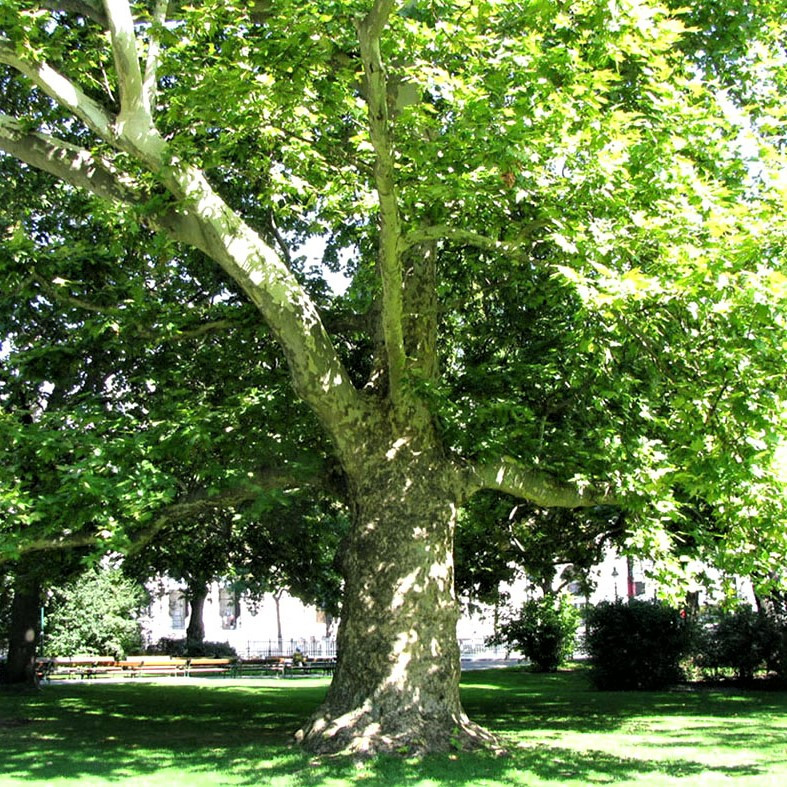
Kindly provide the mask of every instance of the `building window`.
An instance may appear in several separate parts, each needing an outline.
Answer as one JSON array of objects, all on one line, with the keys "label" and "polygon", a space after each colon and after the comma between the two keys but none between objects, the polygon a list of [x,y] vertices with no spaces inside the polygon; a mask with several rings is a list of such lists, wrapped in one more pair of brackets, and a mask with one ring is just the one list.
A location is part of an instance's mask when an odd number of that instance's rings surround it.
[{"label": "building window", "polygon": [[182,591],[178,590],[173,590],[169,592],[169,613],[171,620],[171,625],[172,629],[177,630],[185,629],[188,612],[188,607],[186,598]]},{"label": "building window", "polygon": [[219,590],[219,608],[220,612],[222,629],[229,630],[233,630],[237,628],[237,622],[240,612],[239,598],[237,592],[229,587],[221,587]]}]

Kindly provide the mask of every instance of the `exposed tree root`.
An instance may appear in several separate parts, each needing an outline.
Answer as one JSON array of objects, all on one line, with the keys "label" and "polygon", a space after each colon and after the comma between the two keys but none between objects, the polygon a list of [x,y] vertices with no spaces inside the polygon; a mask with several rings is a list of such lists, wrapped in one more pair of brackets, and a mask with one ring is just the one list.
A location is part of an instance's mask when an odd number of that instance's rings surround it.
[{"label": "exposed tree root", "polygon": [[363,757],[385,754],[413,756],[451,751],[466,751],[487,749],[500,753],[505,752],[494,735],[462,714],[447,718],[433,719],[410,710],[399,713],[378,714],[368,703],[350,712],[336,717],[322,709],[296,734],[296,739],[307,751],[322,755],[350,755]]}]

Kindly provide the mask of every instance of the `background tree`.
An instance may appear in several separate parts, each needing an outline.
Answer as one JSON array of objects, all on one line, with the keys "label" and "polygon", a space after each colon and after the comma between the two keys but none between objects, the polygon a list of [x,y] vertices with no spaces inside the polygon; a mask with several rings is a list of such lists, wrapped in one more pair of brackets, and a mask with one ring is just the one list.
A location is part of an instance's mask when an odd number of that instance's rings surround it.
[{"label": "background tree", "polygon": [[118,569],[92,567],[73,580],[55,589],[46,607],[46,629],[44,653],[51,656],[73,656],[79,654],[110,656],[120,659],[127,655],[141,650],[142,639],[139,614],[149,601],[148,593],[141,584],[128,578]]},{"label": "background tree", "polygon": [[40,561],[34,553],[23,555],[20,560],[8,566],[8,572],[4,577],[6,584],[0,596],[0,618],[4,624],[0,633],[6,655],[5,662],[0,673],[0,683],[11,685],[33,687],[37,685],[36,662],[43,634],[42,627],[42,613],[49,589],[68,581],[83,568],[82,562],[86,555],[84,550],[74,549],[64,549],[53,553],[47,561]]},{"label": "background tree", "polygon": [[338,617],[341,579],[336,566],[338,545],[346,530],[346,515],[333,501],[306,491],[282,495],[260,496],[253,504],[215,512],[195,521],[174,523],[158,533],[155,538],[124,561],[124,570],[143,581],[155,575],[165,575],[185,583],[190,612],[186,635],[186,647],[199,649],[205,635],[203,610],[212,582],[222,581],[253,602],[260,601],[263,595],[286,590],[307,604],[314,604]]},{"label": "background tree", "polygon": [[[774,568],[785,554],[782,493],[774,479],[772,455],[783,435],[784,239],[780,140],[783,22],[770,3],[745,11],[768,28],[749,49],[738,36],[727,49],[713,45],[713,13],[703,37],[685,34],[680,14],[656,3],[451,3],[338,0],[185,6],[117,0],[67,4],[3,1],[0,62],[7,67],[0,145],[8,154],[121,208],[128,225],[151,227],[182,245],[161,247],[173,282],[192,281],[192,264],[229,279],[262,316],[251,333],[278,344],[295,391],[321,429],[321,444],[341,466],[352,523],[343,553],[344,590],[337,670],[323,708],[304,727],[300,738],[314,750],[426,750],[490,740],[461,710],[452,549],[456,511],[482,488],[505,492],[544,508],[626,504],[631,547],[667,558],[680,514],[675,493],[711,504],[730,524],[724,543],[686,521],[679,526],[721,564],[741,570]],[[180,490],[164,462],[152,471],[141,503],[121,497],[111,531],[128,540],[146,514],[149,537],[196,500]],[[346,249],[347,295],[332,299],[289,250],[306,235],[328,237],[325,265],[337,265]],[[22,490],[18,491],[6,527],[14,553],[34,546],[21,518]],[[248,421],[242,444],[275,452],[263,418]],[[752,77],[738,94],[712,76],[723,65],[724,73]],[[63,519],[54,519],[47,544],[63,546]],[[258,465],[220,477],[224,484],[261,472]],[[256,494],[264,484],[243,482],[233,500]],[[170,302],[159,290],[144,302]],[[206,255],[188,260],[183,245]]]},{"label": "background tree", "polygon": [[554,672],[563,664],[573,658],[576,634],[580,620],[580,615],[567,596],[550,594],[527,600],[520,609],[507,615],[498,629],[489,640],[490,644],[503,645],[522,654],[530,663],[533,670],[539,672]]}]

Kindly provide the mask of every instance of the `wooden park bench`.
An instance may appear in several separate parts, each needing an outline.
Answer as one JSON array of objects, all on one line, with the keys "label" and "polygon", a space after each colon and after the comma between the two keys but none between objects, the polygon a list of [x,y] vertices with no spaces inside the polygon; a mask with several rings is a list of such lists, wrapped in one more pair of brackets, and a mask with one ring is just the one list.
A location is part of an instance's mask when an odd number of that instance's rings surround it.
[{"label": "wooden park bench", "polygon": [[180,657],[154,656],[134,656],[116,663],[124,676],[133,677],[139,676],[154,677],[158,676],[193,677],[204,675],[215,675],[234,674],[236,661],[228,658],[222,659],[195,657]]},{"label": "wooden park bench", "polygon": [[278,677],[321,674],[326,675],[332,674],[335,668],[335,658],[327,657],[295,659],[291,657],[268,657],[245,659],[159,656],[155,655],[139,655],[117,661],[110,657],[79,656],[70,658],[51,658],[38,660],[37,673],[40,680],[50,680],[54,678],[139,677],[157,677],[161,676],[192,677],[215,675],[226,675],[234,677],[257,675],[274,675]]},{"label": "wooden park bench", "polygon": [[286,674],[295,675],[313,674],[328,675],[332,675],[336,666],[336,661],[335,657],[308,657],[301,661],[293,661],[287,667]]},{"label": "wooden park bench", "polygon": [[210,658],[192,657],[187,659],[186,669],[185,673],[187,677],[191,677],[203,675],[235,675],[237,672],[237,660],[226,658]]},{"label": "wooden park bench", "polygon": [[291,660],[284,657],[261,657],[259,658],[240,659],[236,664],[236,674],[240,677],[252,675],[275,675],[280,677],[284,675],[286,670],[291,663]]},{"label": "wooden park bench", "polygon": [[56,677],[63,678],[75,678],[84,679],[116,674],[120,671],[112,657],[78,655],[73,657],[56,657],[37,660],[37,672],[39,679],[50,680]]},{"label": "wooden park bench", "polygon": [[121,671],[122,677],[132,677],[145,676],[149,677],[164,676],[180,676],[185,675],[186,659],[163,656],[131,656],[124,660],[116,662]]}]

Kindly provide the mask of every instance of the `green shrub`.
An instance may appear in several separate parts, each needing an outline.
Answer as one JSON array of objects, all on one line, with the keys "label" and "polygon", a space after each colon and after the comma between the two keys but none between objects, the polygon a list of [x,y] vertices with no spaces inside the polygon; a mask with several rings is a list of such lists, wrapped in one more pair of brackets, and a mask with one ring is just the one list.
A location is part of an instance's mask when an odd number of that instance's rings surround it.
[{"label": "green shrub", "polygon": [[148,654],[158,654],[179,657],[224,658],[237,658],[237,651],[227,642],[213,642],[205,641],[199,642],[189,641],[185,638],[177,639],[165,637],[158,640],[156,644],[147,648]]},{"label": "green shrub", "polygon": [[778,637],[777,648],[772,661],[769,666],[783,682],[787,682],[787,622],[783,620],[778,623]]},{"label": "green shrub", "polygon": [[603,602],[588,610],[585,643],[591,665],[591,679],[597,688],[608,690],[654,689],[668,686],[684,678],[680,663],[691,649],[693,627],[683,612],[660,602],[632,600],[626,602]]},{"label": "green shrub", "polygon": [[497,633],[489,639],[490,644],[505,645],[511,649],[520,652],[530,660],[535,671],[544,672],[554,672],[562,663],[573,656],[576,632],[579,622],[579,613],[563,595],[557,599],[549,597],[527,601],[521,608],[516,616],[509,617],[501,624]]},{"label": "green shrub", "polygon": [[97,567],[88,570],[73,581],[55,590],[46,610],[43,644],[45,653],[50,656],[71,656],[79,654],[105,655],[121,658],[130,652],[138,652],[142,645],[141,631],[137,616],[142,607],[149,602],[148,595],[143,586],[127,577],[119,570],[111,570]]},{"label": "green shrub", "polygon": [[703,615],[701,629],[696,650],[695,662],[703,671],[718,674],[726,670],[732,670],[737,678],[750,680],[758,670],[770,667],[781,674],[784,667],[784,632],[776,619],[765,613],[756,611],[751,606],[742,606],[732,611],[710,610]]}]

